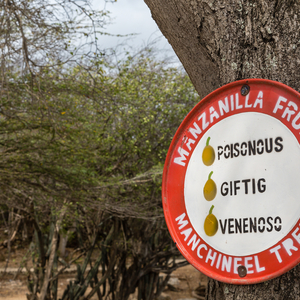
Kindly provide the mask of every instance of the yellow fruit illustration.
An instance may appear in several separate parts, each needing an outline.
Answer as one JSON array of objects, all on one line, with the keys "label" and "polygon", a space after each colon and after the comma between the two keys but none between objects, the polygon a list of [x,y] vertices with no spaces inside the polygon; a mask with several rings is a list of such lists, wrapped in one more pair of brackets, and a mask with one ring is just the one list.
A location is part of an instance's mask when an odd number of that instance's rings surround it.
[{"label": "yellow fruit illustration", "polygon": [[210,138],[209,136],[206,142],[206,145],[203,151],[202,156],[203,163],[207,166],[208,166],[212,165],[215,159],[215,153],[213,147],[212,148],[209,144]]},{"label": "yellow fruit illustration", "polygon": [[203,189],[204,198],[208,201],[210,201],[214,199],[216,195],[217,191],[217,188],[215,183],[211,178],[213,171],[209,173],[208,179]]},{"label": "yellow fruit illustration", "polygon": [[209,213],[206,218],[204,224],[204,230],[207,236],[211,236],[215,235],[218,229],[218,221],[216,217],[212,213],[212,211],[214,207],[214,205],[212,205],[209,211]]}]

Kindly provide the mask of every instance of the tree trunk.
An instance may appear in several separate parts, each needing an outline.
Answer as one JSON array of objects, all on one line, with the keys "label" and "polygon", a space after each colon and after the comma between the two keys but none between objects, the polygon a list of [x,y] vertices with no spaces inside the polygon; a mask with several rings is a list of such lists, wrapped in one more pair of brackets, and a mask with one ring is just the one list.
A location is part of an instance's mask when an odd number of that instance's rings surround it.
[{"label": "tree trunk", "polygon": [[220,86],[236,80],[248,78],[263,78],[280,81],[298,90],[300,85],[299,80],[300,71],[299,66],[300,37],[299,33],[300,11],[299,1],[284,0],[145,0],[151,11],[153,17],[160,29],[171,45],[185,68],[201,98]]},{"label": "tree trunk", "polygon": [[[224,84],[234,81],[247,78],[261,78],[279,81],[300,92],[300,30],[300,2],[295,0],[144,0],[150,9],[153,17],[160,29],[171,45],[185,68],[201,98]],[[300,266],[297,267],[280,277],[261,284],[246,286],[235,286],[210,280],[208,287],[208,299],[300,299]]]}]

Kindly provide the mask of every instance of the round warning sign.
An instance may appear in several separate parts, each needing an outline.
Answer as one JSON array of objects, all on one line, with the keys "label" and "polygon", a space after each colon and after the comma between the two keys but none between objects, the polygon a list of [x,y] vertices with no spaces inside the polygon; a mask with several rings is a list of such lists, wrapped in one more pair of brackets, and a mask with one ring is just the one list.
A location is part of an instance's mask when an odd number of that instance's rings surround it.
[{"label": "round warning sign", "polygon": [[300,94],[281,83],[258,79],[250,79],[231,83],[215,91],[203,99],[187,116],[176,133],[169,150],[165,165],[163,179],[163,204],[166,221],[171,234],[179,249],[188,261],[203,273],[218,280],[230,283],[243,284],[262,282],[280,275],[292,268],[300,261],[300,202],[298,198],[300,191],[299,177],[300,173]]}]

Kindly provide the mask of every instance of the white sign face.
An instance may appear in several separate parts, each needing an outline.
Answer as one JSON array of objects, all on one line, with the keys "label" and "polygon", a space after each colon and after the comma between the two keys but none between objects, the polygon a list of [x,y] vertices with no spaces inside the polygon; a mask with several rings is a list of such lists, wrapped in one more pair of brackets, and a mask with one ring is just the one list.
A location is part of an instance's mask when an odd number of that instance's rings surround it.
[{"label": "white sign face", "polygon": [[[218,251],[232,256],[244,256],[260,252],[274,245],[290,232],[300,215],[300,187],[298,174],[300,169],[300,151],[299,144],[292,132],[275,118],[262,113],[252,112],[247,112],[231,116],[217,123],[208,130],[199,141],[192,154],[187,167],[184,185],[184,194],[186,209],[193,227],[201,238]],[[213,236],[208,236],[204,229],[204,222],[213,203],[213,212],[218,222],[218,230]],[[209,166],[203,165],[202,154],[208,140],[215,152],[215,159],[213,164]],[[204,188],[210,173],[210,179],[214,181],[216,193],[213,199],[205,200]]]}]

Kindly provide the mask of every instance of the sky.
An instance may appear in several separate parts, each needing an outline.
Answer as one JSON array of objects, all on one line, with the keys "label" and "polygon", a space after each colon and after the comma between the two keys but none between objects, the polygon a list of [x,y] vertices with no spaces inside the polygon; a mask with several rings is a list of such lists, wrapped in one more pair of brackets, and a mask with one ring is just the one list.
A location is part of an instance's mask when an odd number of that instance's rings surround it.
[{"label": "sky", "polygon": [[106,3],[104,6],[103,2],[94,0],[95,6],[99,9],[105,8],[111,12],[112,23],[106,26],[106,31],[111,34],[119,34],[124,35],[135,34],[134,36],[122,37],[101,36],[100,39],[101,44],[106,46],[103,48],[113,48],[125,41],[134,48],[139,49],[158,39],[156,47],[165,52],[167,56],[175,56],[174,52],[166,39],[161,33],[152,17],[149,9],[143,0],[118,0],[113,3]]}]

